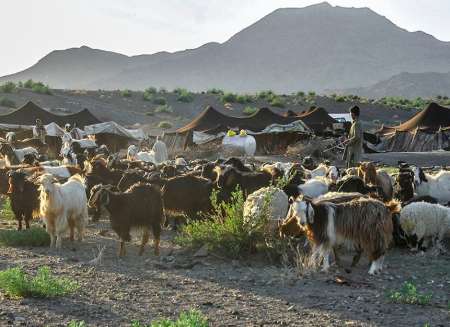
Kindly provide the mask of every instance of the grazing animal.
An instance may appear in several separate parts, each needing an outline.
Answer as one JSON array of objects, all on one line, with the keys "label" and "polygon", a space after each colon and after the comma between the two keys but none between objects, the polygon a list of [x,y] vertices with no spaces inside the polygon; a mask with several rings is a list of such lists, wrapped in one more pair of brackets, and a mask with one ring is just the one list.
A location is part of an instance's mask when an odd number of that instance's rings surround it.
[{"label": "grazing animal", "polygon": [[430,196],[416,196],[411,199],[402,203],[403,208],[409,204],[417,202],[425,202],[433,204],[437,204],[438,203],[437,199]]},{"label": "grazing animal", "polygon": [[40,207],[38,186],[32,182],[26,179],[26,174],[20,171],[11,171],[8,180],[9,188],[8,193],[10,200],[12,210],[18,223],[18,230],[22,230],[22,220],[26,221],[25,222],[26,229],[29,229],[30,225],[29,224],[33,217],[39,217],[39,213]]},{"label": "grazing animal", "polygon": [[188,174],[174,177],[163,181],[162,194],[165,211],[184,213],[188,215],[189,218],[196,218],[198,213],[206,213],[212,209],[210,198],[212,193],[213,187],[212,182],[204,178],[191,175]]},{"label": "grazing animal", "polygon": [[0,154],[2,154],[5,158],[6,162],[6,166],[10,167],[14,165],[18,165],[21,164],[26,154],[33,154],[37,157],[39,155],[38,151],[34,148],[32,147],[28,147],[20,149],[14,149],[11,145],[6,143],[2,143],[0,146]]},{"label": "grazing animal", "polygon": [[144,172],[140,171],[132,170],[133,171],[128,171],[124,172],[122,177],[119,181],[117,185],[118,190],[122,192],[124,192],[128,189],[133,185],[139,182],[144,183],[145,183],[149,182],[148,179],[144,177]]},{"label": "grazing animal", "polygon": [[139,151],[139,148],[135,145],[131,145],[128,147],[127,154],[127,159],[130,161],[144,161],[142,162],[157,164],[156,160],[155,159],[155,154],[153,151],[147,152],[143,151]]},{"label": "grazing animal", "polygon": [[244,164],[241,160],[235,157],[231,157],[222,164],[226,166],[231,166],[242,172],[252,172],[252,170],[246,166]]},{"label": "grazing animal", "polygon": [[392,239],[393,228],[392,219],[392,213],[398,211],[398,204],[393,202],[387,206],[378,200],[361,198],[348,202],[334,204],[327,202],[311,202],[298,197],[291,206],[287,218],[296,217],[298,225],[307,230],[308,238],[313,246],[312,259],[323,258],[323,270],[327,271],[329,267],[329,254],[338,244],[351,243],[355,248],[357,253],[353,259],[352,266],[357,264],[362,253],[366,253],[371,263],[369,274],[378,274],[382,268],[385,254]]},{"label": "grazing animal", "polygon": [[[272,232],[276,230],[279,224],[286,216],[289,206],[288,196],[280,189],[273,187],[266,187],[258,190],[248,196],[244,204],[243,212],[244,222],[248,224],[257,224],[263,218],[267,219],[267,228]],[[266,214],[268,217],[261,217]]]},{"label": "grazing animal", "polygon": [[154,250],[156,255],[159,255],[159,247],[161,230],[165,220],[163,208],[163,204],[160,191],[157,187],[147,184],[135,184],[125,192],[113,192],[110,186],[97,185],[92,189],[89,204],[90,207],[98,207],[103,206],[109,211],[111,226],[121,240],[119,250],[119,256],[125,256],[125,242],[129,242],[131,238],[130,232],[132,228],[139,228],[143,230],[142,240],[139,252],[139,256],[143,254],[145,246],[149,239],[149,231],[151,228],[154,238]]},{"label": "grazing animal", "polygon": [[90,174],[94,174],[98,176],[103,180],[104,184],[117,185],[121,178],[122,178],[123,172],[119,170],[113,169],[109,169],[107,166],[107,161],[101,158],[95,158],[91,161],[90,165],[91,167],[89,172]]},{"label": "grazing animal", "polygon": [[70,240],[74,240],[74,230],[77,229],[77,240],[82,241],[84,234],[84,228],[88,218],[87,198],[84,184],[81,176],[77,175],[70,177],[66,183],[62,184],[55,182],[54,176],[50,174],[45,174],[39,177],[40,189],[40,214],[45,223],[47,232],[49,233],[51,240],[50,246],[60,249],[62,244],[62,237],[66,230],[70,229]]},{"label": "grazing animal", "polygon": [[440,204],[447,204],[450,200],[450,171],[441,170],[437,174],[433,175],[425,173],[421,167],[415,167],[414,170],[416,192],[417,196],[430,196],[436,198]]},{"label": "grazing animal", "polygon": [[311,198],[315,198],[328,192],[331,182],[332,181],[328,179],[323,177],[316,177],[316,178],[308,180],[303,184],[298,186],[299,192],[299,193],[304,195],[306,197]]},{"label": "grazing animal", "polygon": [[337,182],[336,186],[336,190],[339,192],[355,192],[363,194],[376,193],[380,191],[378,187],[376,186],[367,186],[361,178],[357,176],[348,175],[343,178]]},{"label": "grazing animal", "polygon": [[433,246],[438,245],[438,242],[442,241],[445,235],[450,232],[450,208],[437,204],[432,204],[424,202],[415,202],[403,207],[400,213],[400,222],[402,230],[407,234],[407,244],[417,250],[421,245],[426,248],[429,244],[431,242]]},{"label": "grazing animal", "polygon": [[331,180],[335,182],[339,177],[339,171],[336,166],[331,166],[328,164],[322,163],[318,165],[318,167],[313,170],[305,172],[311,177],[309,178],[322,177],[327,177],[331,179]]},{"label": "grazing animal", "polygon": [[223,189],[227,194],[231,194],[231,192],[235,191],[238,186],[240,187],[244,194],[246,196],[263,187],[269,186],[271,184],[272,178],[271,174],[264,172],[244,172],[240,171],[233,167],[229,166],[223,170],[220,169],[220,167],[215,167],[218,174],[217,184],[218,188]]},{"label": "grazing animal", "polygon": [[394,189],[394,196],[395,198],[400,200],[402,203],[410,200],[415,197],[414,196],[414,173],[410,171],[404,171],[399,173],[396,177],[396,179]]},{"label": "grazing animal", "polygon": [[363,179],[364,183],[368,185],[372,185],[380,187],[382,191],[382,197],[384,201],[388,201],[392,200],[393,196],[393,185],[392,180],[388,173],[384,171],[380,170],[376,170],[375,164],[371,162],[362,162],[358,168],[358,176]]},{"label": "grazing animal", "polygon": [[59,179],[66,179],[74,175],[83,173],[81,169],[73,166],[35,166],[37,167],[32,167],[22,168],[22,171],[26,173],[29,176],[36,174],[40,175],[43,174],[50,174]]}]

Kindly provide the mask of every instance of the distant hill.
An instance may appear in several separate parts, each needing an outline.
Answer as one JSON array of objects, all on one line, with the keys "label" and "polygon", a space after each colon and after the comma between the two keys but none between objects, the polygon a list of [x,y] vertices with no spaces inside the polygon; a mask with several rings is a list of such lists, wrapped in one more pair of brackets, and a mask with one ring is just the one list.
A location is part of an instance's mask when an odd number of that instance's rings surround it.
[{"label": "distant hill", "polygon": [[450,72],[448,73],[402,73],[368,87],[349,89],[338,91],[338,93],[347,94],[354,94],[370,98],[378,98],[386,96],[399,96],[412,99],[418,97],[427,98],[439,96],[450,96]]},{"label": "distant hill", "polygon": [[55,88],[86,89],[143,89],[149,86],[170,88],[181,87],[199,91],[214,87],[232,91],[247,92],[270,89],[280,93],[288,93],[300,90],[315,90],[320,92],[327,89],[343,89],[369,86],[403,72],[417,73],[450,71],[450,43],[440,41],[424,32],[408,32],[369,9],[334,7],[325,2],[310,7],[278,9],[236,34],[224,43],[208,43],[198,48],[173,53],[163,52],[155,54],[130,57],[115,53],[85,47],[54,51],[29,68],[21,72],[1,78],[0,81],[33,79],[43,81]]}]

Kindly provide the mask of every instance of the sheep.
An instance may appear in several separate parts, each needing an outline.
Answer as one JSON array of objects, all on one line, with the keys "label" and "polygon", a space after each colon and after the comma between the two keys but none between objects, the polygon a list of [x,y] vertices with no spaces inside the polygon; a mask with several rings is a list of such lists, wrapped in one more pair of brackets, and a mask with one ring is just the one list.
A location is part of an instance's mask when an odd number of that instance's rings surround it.
[{"label": "sheep", "polygon": [[450,200],[450,171],[441,170],[437,174],[433,175],[425,173],[420,167],[415,167],[414,171],[416,192],[417,196],[425,196],[427,195],[436,198],[440,204],[447,204]]},{"label": "sheep", "polygon": [[51,240],[50,248],[56,246],[56,249],[60,249],[62,244],[62,235],[68,229],[70,229],[70,240],[74,240],[74,228],[78,231],[77,240],[82,241],[84,234],[84,228],[88,218],[87,197],[82,177],[78,175],[71,176],[66,183],[62,184],[56,183],[52,174],[45,174],[39,177],[40,189],[40,215],[43,219],[45,223],[47,232],[50,236]]},{"label": "sheep", "polygon": [[104,206],[109,211],[111,226],[120,239],[119,256],[125,256],[125,242],[129,242],[131,238],[130,232],[132,228],[139,228],[143,229],[142,241],[140,246],[139,255],[143,254],[145,246],[149,239],[149,230],[152,229],[154,240],[154,251],[155,255],[159,255],[160,234],[165,220],[163,208],[163,204],[160,191],[157,187],[147,184],[143,184],[137,183],[125,192],[113,192],[110,186],[97,185],[91,191],[91,195],[89,199],[89,207],[96,207]]},{"label": "sheep", "polygon": [[4,143],[0,145],[0,152],[5,158],[7,168],[8,167],[10,167],[14,165],[19,165],[23,160],[25,155],[28,154],[33,154],[37,157],[39,155],[38,151],[34,148],[32,147],[28,147],[20,149],[13,149],[13,148],[10,144]]},{"label": "sheep", "polygon": [[438,245],[438,242],[442,241],[446,233],[450,232],[450,208],[437,204],[432,204],[424,202],[415,202],[403,207],[400,213],[400,224],[407,237],[407,242],[411,247],[415,245],[414,250],[417,250],[421,244],[426,248],[431,240],[433,246]]},{"label": "sheep", "polygon": [[233,167],[228,167],[223,170],[220,169],[220,167],[216,167],[216,171],[218,172],[218,178],[216,182],[218,187],[218,188],[222,189],[229,194],[235,190],[239,186],[243,192],[245,197],[246,196],[263,187],[271,185],[272,177],[268,172],[244,172],[240,171]]},{"label": "sheep", "polygon": [[327,271],[329,267],[329,252],[341,243],[351,243],[358,252],[353,259],[352,266],[357,264],[363,251],[367,254],[371,264],[369,271],[370,275],[379,273],[383,267],[384,256],[391,241],[393,232],[392,213],[398,212],[398,203],[394,202],[387,205],[378,200],[361,198],[348,202],[334,204],[327,202],[311,202],[302,198],[297,198],[290,207],[287,218],[296,217],[298,225],[307,230],[308,238],[313,245],[312,259],[323,257],[323,270]]},{"label": "sheep", "polygon": [[25,222],[26,229],[30,228],[29,224],[33,217],[39,217],[39,211],[40,207],[38,186],[26,179],[26,174],[20,171],[10,171],[8,182],[9,186],[8,194],[10,198],[12,210],[18,223],[18,231],[22,230],[22,218]]},{"label": "sheep", "polygon": [[362,162],[358,168],[358,172],[357,176],[363,179],[364,183],[368,185],[372,185],[381,187],[382,192],[382,196],[384,201],[388,201],[392,200],[393,196],[393,184],[391,178],[387,172],[380,170],[376,170],[375,164],[371,162]]},{"label": "sheep", "polygon": [[244,222],[248,224],[255,224],[260,221],[263,215],[267,213],[267,228],[272,232],[276,230],[280,221],[286,216],[289,206],[288,196],[280,189],[273,187],[265,187],[254,192],[248,196],[244,204],[243,212]]}]

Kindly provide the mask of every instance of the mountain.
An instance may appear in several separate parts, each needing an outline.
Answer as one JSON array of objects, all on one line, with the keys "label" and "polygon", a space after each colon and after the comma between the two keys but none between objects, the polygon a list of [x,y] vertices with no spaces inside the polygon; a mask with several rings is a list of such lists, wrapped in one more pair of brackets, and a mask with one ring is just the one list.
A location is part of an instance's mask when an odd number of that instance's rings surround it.
[{"label": "mountain", "polygon": [[435,97],[439,95],[446,96],[450,96],[450,73],[402,73],[368,87],[349,89],[338,91],[336,93],[347,94],[354,94],[374,99],[386,96],[399,96],[412,99],[417,97],[428,98]]},{"label": "mountain", "polygon": [[422,32],[409,32],[398,27],[386,18],[367,8],[353,8],[333,7],[326,2],[308,7],[278,9],[236,34],[224,43],[209,43],[197,48],[173,53],[163,52],[155,54],[130,57],[119,54],[84,47],[52,52],[30,68],[16,74],[5,76],[1,80],[25,80],[29,78],[43,81],[56,88],[113,89],[121,88],[142,89],[149,86],[163,86],[167,88],[184,87],[197,91],[215,87],[233,91],[250,92],[268,89],[286,93],[301,90],[314,90],[318,91],[369,86],[403,72],[417,73],[450,71],[450,45]]}]

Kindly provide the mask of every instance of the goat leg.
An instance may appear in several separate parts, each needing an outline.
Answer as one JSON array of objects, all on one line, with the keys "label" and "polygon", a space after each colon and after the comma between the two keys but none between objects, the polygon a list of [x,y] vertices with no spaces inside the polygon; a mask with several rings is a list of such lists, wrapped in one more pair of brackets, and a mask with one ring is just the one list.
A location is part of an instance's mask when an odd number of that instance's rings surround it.
[{"label": "goat leg", "polygon": [[154,239],[153,243],[154,245],[154,252],[156,256],[159,256],[160,252],[160,251],[159,247],[160,245],[161,225],[158,223],[152,225],[152,231]]},{"label": "goat leg", "polygon": [[140,257],[142,254],[143,256],[145,246],[148,242],[149,238],[149,232],[148,228],[145,228],[143,231],[142,240],[139,252]]},{"label": "goat leg", "polygon": [[20,231],[22,230],[22,219],[19,219],[18,222],[18,226],[17,230]]},{"label": "goat leg", "polygon": [[362,250],[358,248],[356,251],[356,253],[354,257],[353,258],[352,262],[351,267],[355,267],[359,262],[362,254]]},{"label": "goat leg", "polygon": [[121,257],[125,255],[125,242],[123,241],[120,242],[119,253],[119,257]]},{"label": "goat leg", "polygon": [[74,228],[73,226],[69,226],[70,232],[70,241],[73,242],[74,240]]},{"label": "goat leg", "polygon": [[335,262],[338,267],[342,266],[341,265],[340,259],[338,255],[336,247],[333,247],[333,251],[335,259]]}]

